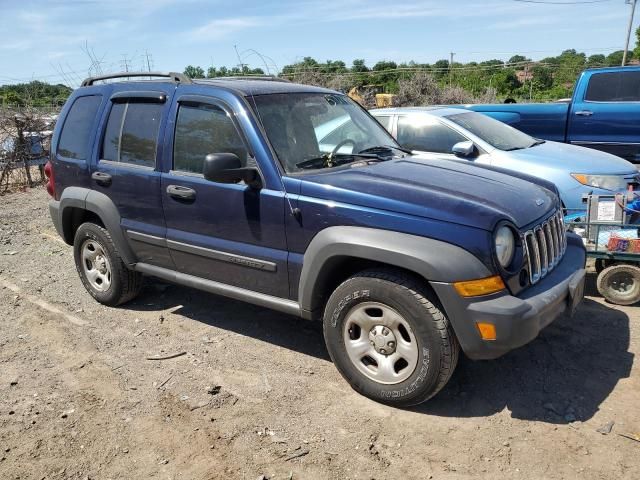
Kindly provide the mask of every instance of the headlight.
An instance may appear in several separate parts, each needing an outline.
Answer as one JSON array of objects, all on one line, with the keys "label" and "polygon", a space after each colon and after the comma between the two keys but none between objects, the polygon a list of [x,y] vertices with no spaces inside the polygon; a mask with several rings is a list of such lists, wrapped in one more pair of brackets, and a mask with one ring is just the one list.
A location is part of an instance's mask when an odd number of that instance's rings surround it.
[{"label": "headlight", "polygon": [[595,175],[572,173],[571,176],[576,180],[583,185],[607,190],[618,191],[622,191],[626,189],[628,184],[633,180],[624,177],[629,177],[633,174],[625,175]]},{"label": "headlight", "polygon": [[507,268],[513,260],[515,249],[515,238],[512,229],[505,225],[499,227],[494,236],[496,255],[500,264],[503,268]]}]

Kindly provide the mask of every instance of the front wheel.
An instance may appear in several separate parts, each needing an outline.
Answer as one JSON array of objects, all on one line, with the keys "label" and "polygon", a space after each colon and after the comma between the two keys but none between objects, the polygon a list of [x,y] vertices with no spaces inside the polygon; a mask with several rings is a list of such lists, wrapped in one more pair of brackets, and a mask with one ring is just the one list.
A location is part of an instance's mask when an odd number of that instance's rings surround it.
[{"label": "front wheel", "polygon": [[419,404],[434,396],[447,382],[455,369],[459,352],[459,345],[446,317],[438,306],[434,295],[422,283],[405,273],[392,270],[366,270],[355,275],[345,281],[334,291],[326,305],[324,316],[324,336],[328,351],[338,370],[356,391],[378,402],[401,407]]}]

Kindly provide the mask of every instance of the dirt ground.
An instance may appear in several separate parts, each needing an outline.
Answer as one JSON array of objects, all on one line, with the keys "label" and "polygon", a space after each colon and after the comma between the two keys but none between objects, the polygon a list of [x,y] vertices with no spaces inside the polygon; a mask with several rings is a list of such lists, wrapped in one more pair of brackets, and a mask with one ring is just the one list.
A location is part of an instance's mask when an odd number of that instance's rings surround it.
[{"label": "dirt ground", "polygon": [[[461,360],[451,382],[434,400],[408,411],[381,406],[353,392],[332,366],[323,344],[321,326],[228,299],[148,279],[138,300],[118,309],[98,305],[83,289],[73,264],[72,250],[57,237],[48,215],[46,192],[42,188],[0,197],[0,479],[258,479],[432,479],[503,478],[528,479],[640,479],[640,443],[620,435],[640,432],[640,370],[633,356],[640,351],[640,309],[608,305],[596,295],[591,277],[589,295],[574,318],[558,320],[531,344],[489,363]],[[609,435],[596,431],[610,422],[615,422]],[[184,352],[181,356],[166,360],[148,359]]]}]

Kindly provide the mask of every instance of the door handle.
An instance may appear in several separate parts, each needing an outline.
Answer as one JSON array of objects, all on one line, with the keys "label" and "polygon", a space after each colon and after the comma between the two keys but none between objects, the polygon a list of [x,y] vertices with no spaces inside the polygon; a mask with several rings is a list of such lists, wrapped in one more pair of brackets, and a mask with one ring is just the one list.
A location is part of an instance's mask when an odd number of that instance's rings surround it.
[{"label": "door handle", "polygon": [[593,112],[588,110],[581,110],[575,112],[575,115],[582,116],[592,116],[593,114]]},{"label": "door handle", "polygon": [[179,185],[169,185],[166,190],[167,194],[173,198],[180,201],[187,202],[191,202],[195,201],[196,197],[196,191],[191,188]]},{"label": "door handle", "polygon": [[103,186],[107,186],[111,185],[112,181],[112,177],[110,174],[103,172],[97,171],[92,173],[91,178],[96,181],[96,183]]}]

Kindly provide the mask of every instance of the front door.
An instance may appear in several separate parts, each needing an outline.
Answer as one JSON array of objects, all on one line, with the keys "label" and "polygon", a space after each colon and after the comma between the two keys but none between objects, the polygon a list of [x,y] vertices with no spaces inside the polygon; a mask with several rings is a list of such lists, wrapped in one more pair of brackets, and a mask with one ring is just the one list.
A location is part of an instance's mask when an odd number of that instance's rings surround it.
[{"label": "front door", "polygon": [[256,165],[239,124],[235,120],[230,107],[218,98],[181,94],[175,103],[170,117],[175,121],[172,138],[165,146],[165,156],[170,157],[170,170],[162,174],[162,196],[167,229],[167,243],[177,269],[183,273],[258,292],[283,298],[288,298],[287,251],[284,224],[285,207],[283,191],[252,188],[243,183],[233,184],[214,183],[205,179],[202,174],[204,157],[211,153],[235,153],[244,165]]}]

